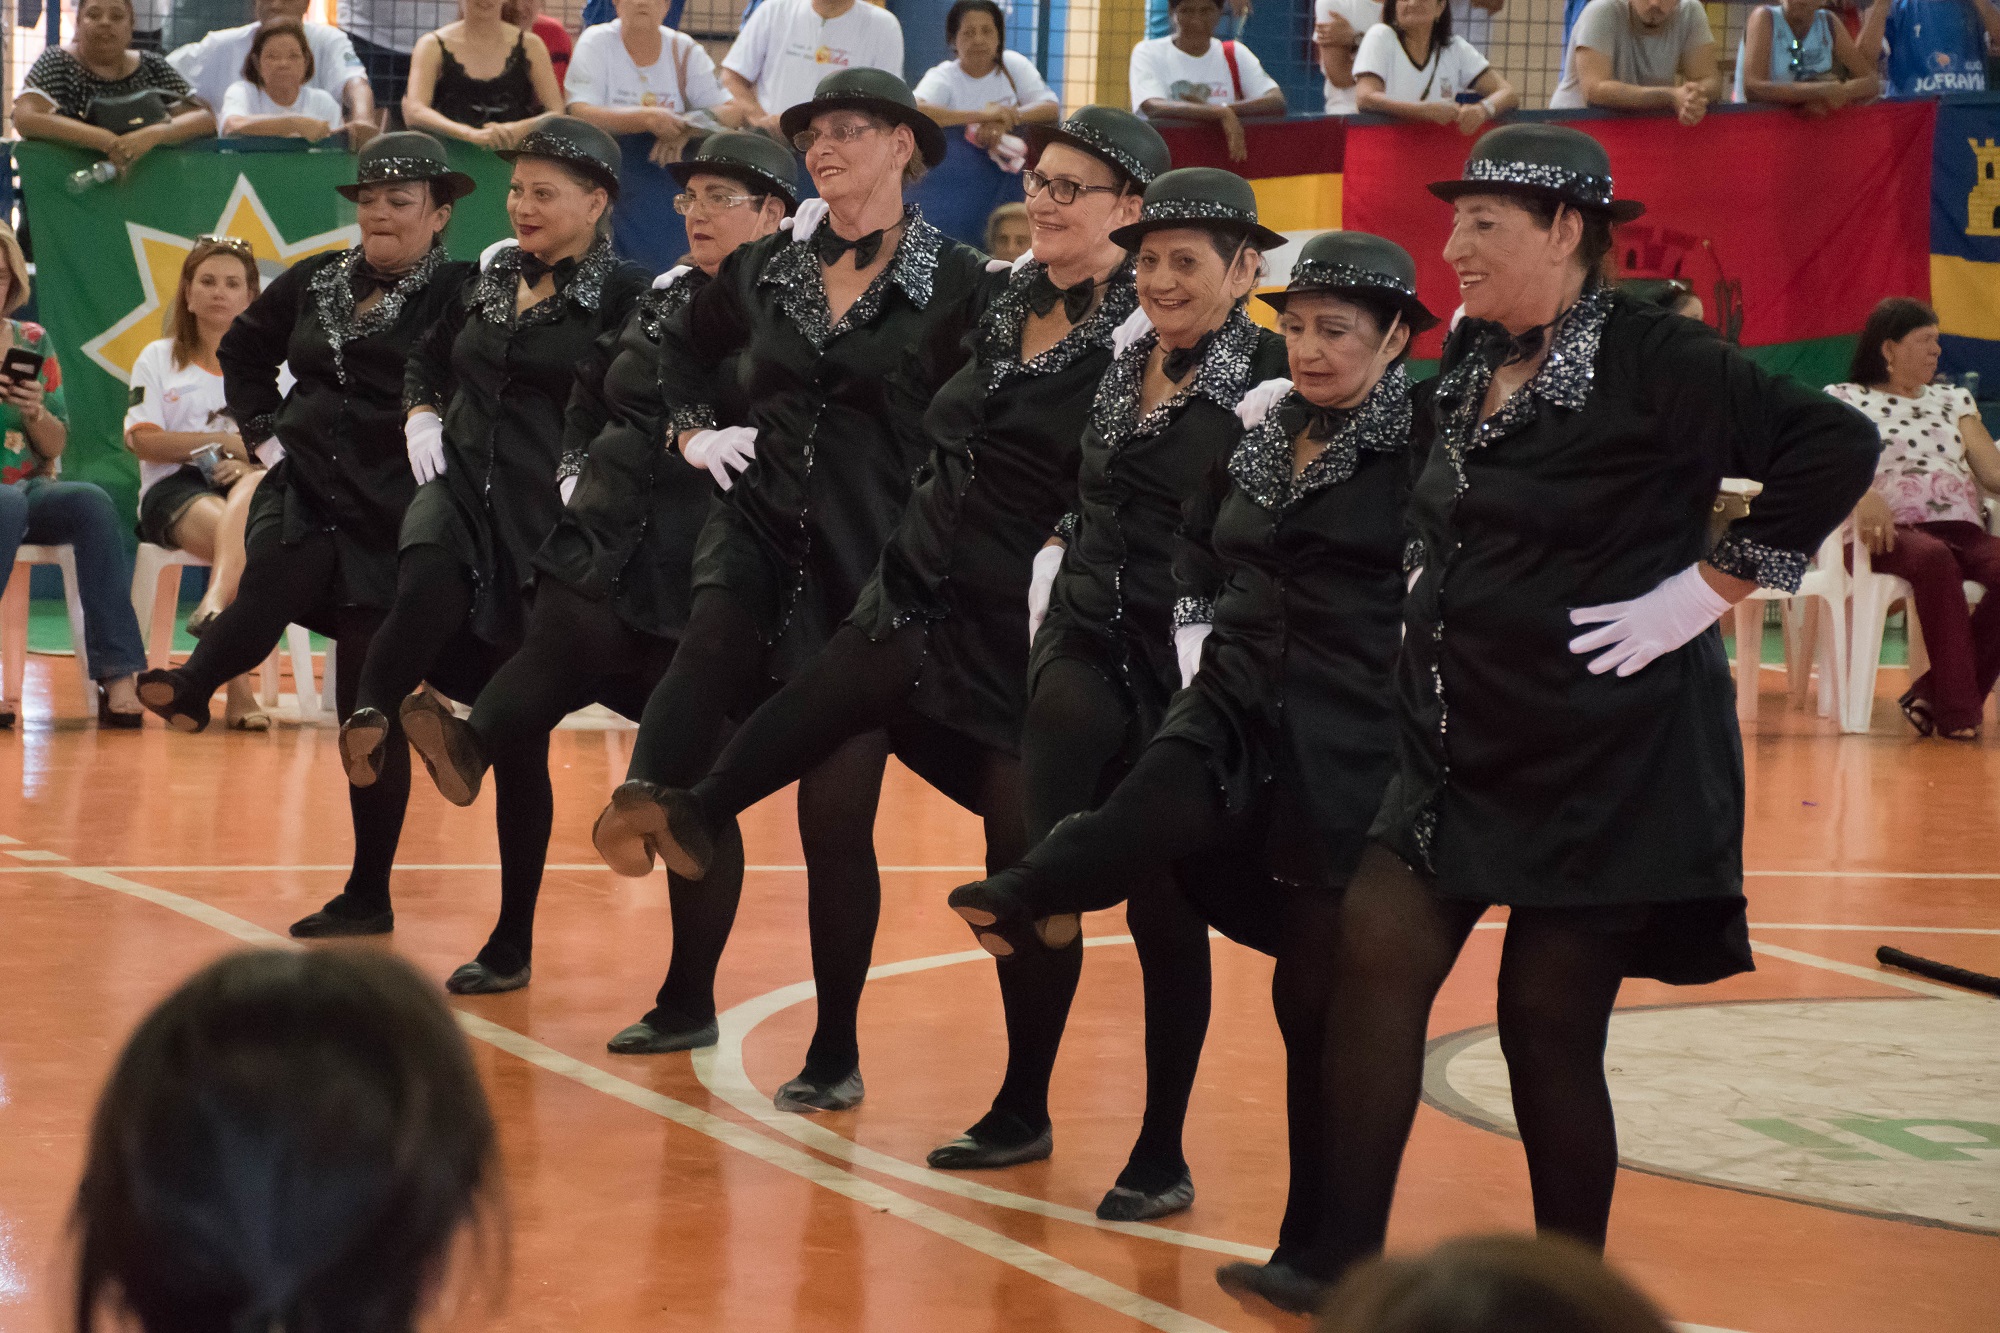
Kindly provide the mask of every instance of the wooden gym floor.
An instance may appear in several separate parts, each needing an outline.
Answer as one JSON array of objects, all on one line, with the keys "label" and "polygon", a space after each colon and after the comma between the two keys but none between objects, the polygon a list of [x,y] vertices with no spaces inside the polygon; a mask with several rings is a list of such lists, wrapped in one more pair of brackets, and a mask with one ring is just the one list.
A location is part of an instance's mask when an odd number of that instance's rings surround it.
[{"label": "wooden gym floor", "polygon": [[[1123,1161],[1140,1099],[1136,964],[1116,913],[1094,919],[1082,992],[1055,1085],[1056,1158],[1005,1172],[950,1176],[923,1169],[923,1154],[980,1115],[998,1079],[1000,1021],[991,965],[942,901],[979,863],[978,825],[898,768],[885,789],[878,835],[885,905],[861,1027],[869,1098],[857,1111],[808,1119],[772,1111],[768,1093],[798,1069],[812,1016],[798,847],[786,793],[745,818],[752,871],[720,982],[724,1041],[697,1057],[614,1058],[602,1042],[649,1007],[669,937],[663,877],[624,882],[596,864],[587,825],[623,768],[628,732],[564,729],[555,739],[557,814],[533,986],[510,996],[457,1001],[500,1120],[515,1247],[499,1313],[468,1300],[442,1322],[503,1333],[650,1330],[1240,1330],[1298,1326],[1243,1312],[1213,1285],[1212,1268],[1272,1241],[1283,1183],[1281,1065],[1262,958],[1218,942],[1215,1017],[1187,1142],[1199,1196],[1192,1212],[1155,1226],[1103,1227],[1089,1213]],[[1780,697],[1782,674],[1767,671],[1761,718],[1747,740],[1755,974],[1705,989],[1628,985],[1610,1050],[1625,1162],[1612,1223],[1611,1255],[1690,1327],[1756,1333],[1968,1333],[1995,1328],[2000,1261],[2000,1003],[1876,968],[1879,943],[2000,974],[2000,739],[1969,746],[1915,740],[1890,705],[1904,673],[1885,668],[1873,734],[1848,738]],[[100,732],[87,723],[68,662],[35,657],[21,727],[0,740],[0,1330],[39,1333],[62,1328],[65,1217],[91,1105],[116,1049],[147,1008],[203,961],[245,944],[279,944],[286,925],[338,890],[350,842],[332,729],[281,725],[267,735]],[[1499,934],[1479,932],[1437,1006],[1426,1100],[1406,1162],[1390,1240],[1396,1249],[1529,1222],[1525,1176],[1490,1023]],[[394,948],[440,979],[483,941],[497,898],[491,795],[460,812],[418,774],[397,875]]]}]

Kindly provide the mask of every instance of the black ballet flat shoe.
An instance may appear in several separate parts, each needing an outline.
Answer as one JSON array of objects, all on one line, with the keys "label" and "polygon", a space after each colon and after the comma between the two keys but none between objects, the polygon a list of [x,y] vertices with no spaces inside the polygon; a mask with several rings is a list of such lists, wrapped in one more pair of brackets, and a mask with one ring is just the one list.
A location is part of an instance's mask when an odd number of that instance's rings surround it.
[{"label": "black ballet flat shoe", "polygon": [[719,1026],[713,1019],[701,1027],[677,1031],[663,1031],[641,1019],[608,1039],[607,1048],[611,1053],[627,1055],[653,1055],[705,1048],[716,1045],[719,1039]]},{"label": "black ballet flat shoe", "polygon": [[288,932],[296,939],[320,939],[371,936],[392,933],[394,926],[394,910],[358,916],[333,910],[333,903],[292,924]]},{"label": "black ballet flat shoe", "polygon": [[143,724],[143,712],[125,712],[113,710],[110,705],[108,690],[100,683],[97,687],[97,720],[100,728],[117,729],[140,729]]},{"label": "black ballet flat shoe", "polygon": [[358,788],[370,787],[378,780],[385,758],[385,744],[389,729],[389,720],[379,709],[357,708],[340,727],[338,741],[341,760],[351,785]]},{"label": "black ballet flat shoe", "polygon": [[479,793],[483,776],[488,767],[477,732],[432,693],[424,689],[405,698],[398,711],[404,732],[443,797],[456,806],[463,807],[473,804]]},{"label": "black ballet flat shoe", "polygon": [[962,1135],[932,1150],[927,1156],[927,1165],[938,1170],[967,1170],[998,1169],[1049,1159],[1053,1150],[1052,1126],[1043,1125],[1038,1132],[1012,1112],[992,1111]]},{"label": "black ballet flat shoe", "polygon": [[1096,1216],[1103,1221],[1136,1222],[1153,1220],[1189,1210],[1195,1197],[1195,1190],[1190,1174],[1183,1173],[1179,1180],[1163,1191],[1154,1194],[1122,1186],[1114,1186],[1102,1199],[1096,1210]]},{"label": "black ballet flat shoe", "polygon": [[593,830],[593,843],[608,866],[621,875],[637,878],[650,873],[656,855],[671,873],[696,882],[704,877],[713,856],[713,839],[691,794],[635,778],[620,785]]},{"label": "black ballet flat shoe", "polygon": [[498,972],[475,960],[458,967],[446,980],[445,989],[450,993],[462,995],[480,995],[505,993],[525,988],[531,980],[531,966],[525,965],[511,975]]},{"label": "black ballet flat shoe", "polygon": [[1288,1313],[1312,1316],[1320,1311],[1332,1285],[1311,1277],[1281,1262],[1275,1261],[1266,1264],[1239,1262],[1220,1266],[1215,1273],[1218,1284],[1231,1295],[1247,1305],[1250,1300],[1260,1301]]},{"label": "black ballet flat shoe", "polygon": [[803,1074],[781,1086],[773,1098],[774,1107],[780,1111],[803,1114],[825,1111],[844,1111],[860,1104],[865,1096],[865,1087],[858,1067],[844,1077],[831,1083],[820,1083],[810,1080]]},{"label": "black ballet flat shoe", "polygon": [[136,690],[142,706],[159,716],[176,730],[192,734],[204,730],[211,720],[207,699],[184,698],[186,681],[181,672],[171,669],[154,669],[140,673],[136,679]]},{"label": "black ballet flat shoe", "polygon": [[1913,687],[1897,699],[1898,706],[1908,722],[1917,732],[1920,737],[1930,738],[1937,728],[1928,702],[1919,696]]},{"label": "black ballet flat shoe", "polygon": [[11,729],[15,727],[18,717],[16,709],[11,705],[0,702],[0,729]]}]

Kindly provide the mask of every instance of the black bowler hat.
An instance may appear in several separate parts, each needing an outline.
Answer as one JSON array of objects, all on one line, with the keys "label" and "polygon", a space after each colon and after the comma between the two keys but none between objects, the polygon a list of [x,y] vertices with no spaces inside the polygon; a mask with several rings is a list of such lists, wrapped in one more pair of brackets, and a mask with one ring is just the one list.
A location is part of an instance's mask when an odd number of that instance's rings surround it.
[{"label": "black bowler hat", "polygon": [[863,111],[912,128],[922,160],[931,168],[940,165],[946,153],[946,139],[941,127],[920,111],[908,86],[892,73],[870,67],[855,67],[832,73],[818,83],[812,99],[785,110],[780,117],[780,130],[787,140],[808,128],[813,117],[841,109]]},{"label": "black bowler hat", "polygon": [[553,160],[574,168],[605,189],[615,201],[620,192],[619,173],[622,155],[617,142],[606,130],[571,116],[549,116],[512,149],[497,152],[496,156],[511,162],[526,157]]},{"label": "black bowler hat", "polygon": [[1165,140],[1150,123],[1122,109],[1100,106],[1085,106],[1059,125],[1039,123],[1023,127],[1021,132],[1031,151],[1039,154],[1051,143],[1065,143],[1098,158],[1143,190],[1171,167],[1171,153]]},{"label": "black bowler hat", "polygon": [[335,186],[337,192],[350,200],[357,200],[362,186],[401,182],[443,182],[448,201],[454,201],[472,192],[476,185],[471,177],[450,167],[444,145],[429,134],[415,131],[400,131],[376,136],[357,155],[355,184]]},{"label": "black bowler hat", "polygon": [[1615,199],[1609,156],[1600,142],[1580,130],[1560,125],[1522,123],[1497,128],[1478,140],[1459,180],[1432,183],[1428,188],[1436,197],[1449,201],[1465,195],[1495,193],[1534,196],[1606,215],[1614,222],[1628,222],[1644,214],[1645,206],[1637,201]]},{"label": "black bowler hat", "polygon": [[1154,230],[1201,227],[1246,237],[1251,246],[1266,251],[1286,244],[1288,238],[1259,224],[1255,194],[1249,183],[1234,173],[1217,168],[1193,167],[1171,170],[1157,177],[1145,190],[1140,221],[1110,232],[1110,240],[1131,252],[1137,250],[1143,237]]},{"label": "black bowler hat", "polygon": [[1440,322],[1416,296],[1416,263],[1402,246],[1383,238],[1359,231],[1327,231],[1308,240],[1293,265],[1287,288],[1257,298],[1282,313],[1290,296],[1302,294],[1360,295],[1386,299],[1401,312],[1404,324],[1414,333],[1422,333]]},{"label": "black bowler hat", "polygon": [[756,192],[777,194],[785,201],[787,213],[795,209],[798,203],[797,162],[791,151],[765,135],[745,132],[726,132],[709,135],[700,142],[694,156],[669,164],[667,170],[684,188],[696,174],[715,174],[738,180]]}]

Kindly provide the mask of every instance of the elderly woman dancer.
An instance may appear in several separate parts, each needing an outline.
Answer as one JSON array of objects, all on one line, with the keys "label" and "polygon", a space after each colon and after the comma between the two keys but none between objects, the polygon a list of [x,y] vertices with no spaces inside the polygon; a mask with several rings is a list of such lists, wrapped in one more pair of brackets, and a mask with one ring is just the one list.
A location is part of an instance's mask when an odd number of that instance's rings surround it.
[{"label": "elderly woman dancer", "polygon": [[[1602,1248],[1618,1161],[1603,1062],[1609,1017],[1625,976],[1694,985],[1751,969],[1742,881],[1743,769],[1730,680],[1715,620],[1756,586],[1795,589],[1809,556],[1867,488],[1879,447],[1865,418],[1798,383],[1769,376],[1698,323],[1615,295],[1599,277],[1614,223],[1639,215],[1642,205],[1615,197],[1607,154],[1590,136],[1566,127],[1523,125],[1495,130],[1476,145],[1461,178],[1432,186],[1457,218],[1444,256],[1456,269],[1467,316],[1447,345],[1435,394],[1436,435],[1412,495],[1404,647],[1398,666],[1398,755],[1381,813],[1343,900],[1325,1031],[1326,1199],[1314,1240],[1267,1265],[1230,1264],[1219,1275],[1227,1288],[1305,1312],[1349,1266],[1382,1247],[1398,1167],[1418,1102],[1430,1005],[1479,917],[1495,903],[1511,908],[1500,967],[1498,1018],[1539,1228]],[[1723,475],[1763,481],[1759,502],[1705,555],[1707,514]]]}]

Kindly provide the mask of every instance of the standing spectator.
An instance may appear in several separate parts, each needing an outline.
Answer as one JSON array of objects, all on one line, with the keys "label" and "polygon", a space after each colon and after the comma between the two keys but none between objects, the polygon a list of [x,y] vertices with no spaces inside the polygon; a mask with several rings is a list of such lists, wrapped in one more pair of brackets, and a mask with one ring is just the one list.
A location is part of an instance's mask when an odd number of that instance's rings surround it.
[{"label": "standing spectator", "polygon": [[1248,155],[1240,118],[1284,115],[1285,96],[1248,47],[1239,42],[1212,40],[1222,10],[1216,0],[1170,0],[1169,14],[1174,28],[1173,36],[1141,41],[1132,50],[1129,71],[1132,110],[1149,118],[1212,122],[1222,130],[1232,161],[1243,162]]},{"label": "standing spectator", "polygon": [[15,127],[21,138],[57,141],[104,153],[115,166],[126,169],[154,148],[212,134],[216,124],[211,109],[195,100],[187,82],[158,54],[131,49],[134,13],[130,0],[81,0],[76,15],[76,33],[70,45],[46,48],[29,71],[13,108]]},{"label": "standing spectator", "polygon": [[[1453,13],[1444,0],[1383,0],[1381,21],[1366,31],[1354,62],[1359,110],[1455,127],[1468,136],[1518,103],[1516,92],[1476,48],[1453,32]],[[1477,94],[1474,101],[1461,101],[1464,94]]]},{"label": "standing spectator", "polygon": [[995,0],[956,0],[946,15],[945,32],[957,58],[940,63],[925,74],[913,90],[920,110],[942,126],[973,125],[978,146],[990,150],[1021,123],[1056,123],[1060,118],[1059,101],[1026,56],[1005,49],[1005,15]]},{"label": "standing spectator", "polygon": [[414,47],[408,85],[402,104],[404,120],[411,128],[501,151],[514,147],[547,115],[563,111],[563,96],[557,85],[547,49],[541,39],[500,17],[505,0],[462,0],[463,18],[419,39]]},{"label": "standing spectator", "polygon": [[550,55],[551,65],[560,88],[566,87],[567,72],[573,55],[574,45],[571,35],[561,22],[545,13],[539,0],[508,0],[503,9],[503,19],[531,32],[542,40]]},{"label": "standing spectator", "polygon": [[588,28],[577,40],[567,88],[570,114],[615,135],[652,134],[656,140],[650,156],[657,165],[678,160],[690,135],[725,123],[717,113],[727,106],[727,123],[736,124],[741,113],[717,78],[712,58],[696,40],[662,25],[668,0],[618,0],[619,22]]},{"label": "standing spectator", "polygon": [[[1861,411],[1880,432],[1883,446],[1874,481],[1853,512],[1857,535],[1871,553],[1873,569],[1910,582],[1931,667],[1897,702],[1918,734],[1965,741],[1977,740],[1984,701],[2000,677],[2000,541],[1984,528],[1981,488],[2000,494],[2000,456],[1969,392],[1958,386],[1932,384],[1940,355],[1938,317],[1930,308],[1910,299],[1889,298],[1873,310],[1859,338],[1847,383],[1830,386],[1827,392]],[[1962,585],[1969,579],[1988,589],[1977,610],[1969,612]]]},{"label": "standing spectator", "polygon": [[412,68],[412,51],[419,38],[445,26],[459,16],[458,0],[338,0],[339,25],[346,31],[370,81],[376,104],[399,112]]},{"label": "standing spectator", "polygon": [[1856,43],[1861,59],[1872,65],[1886,54],[1885,67],[1888,96],[1913,97],[1986,90],[1986,58],[1988,42],[2000,45],[2000,10],[1992,0],[1876,0],[1867,11]]},{"label": "standing spectator", "polygon": [[175,48],[166,59],[192,86],[196,97],[212,108],[221,108],[229,87],[241,77],[260,27],[280,19],[301,23],[313,66],[306,86],[325,92],[345,107],[351,121],[376,124],[376,103],[366,73],[350,39],[337,27],[305,20],[310,0],[256,0],[255,23],[213,30],[200,40]]},{"label": "standing spectator", "polygon": [[1313,38],[1319,65],[1324,77],[1325,113],[1342,115],[1355,113],[1357,92],[1353,65],[1363,34],[1380,20],[1380,7],[1376,0],[1316,0]]},{"label": "standing spectator", "polygon": [[[316,141],[345,129],[341,106],[328,92],[310,85],[315,66],[304,28],[296,20],[282,19],[260,26],[242,68],[242,77],[230,86],[221,105],[219,132],[226,136],[296,137]],[[358,136],[365,137],[373,127],[361,123],[353,127]]]},{"label": "standing spectator", "polygon": [[1871,60],[1864,62],[1852,37],[1829,9],[1820,8],[1820,0],[1785,0],[1780,4],[1758,5],[1747,18],[1735,74],[1734,100],[1767,102],[1795,106],[1811,115],[1823,115],[1844,105],[1872,100],[1882,90]]},{"label": "standing spectator", "polygon": [[721,81],[742,108],[745,125],[784,138],[777,122],[786,109],[811,100],[820,80],[845,68],[872,67],[902,77],[904,42],[899,21],[884,8],[864,0],[764,0],[750,14],[722,64]]},{"label": "standing spectator", "polygon": [[[133,677],[145,665],[143,643],[129,597],[129,572],[118,515],[109,496],[95,484],[57,481],[58,461],[68,441],[62,375],[54,349],[41,325],[0,317],[0,353],[17,348],[43,358],[31,379],[0,374],[0,591],[13,571],[16,550],[23,542],[73,545],[85,621],[87,662],[98,685],[97,711],[100,726],[135,728],[142,722]],[[0,222],[0,313],[9,316],[27,303],[30,293],[26,263],[12,229]],[[11,726],[15,717],[12,703],[0,703],[0,726]]]},{"label": "standing spectator", "polygon": [[1011,263],[1029,250],[1032,242],[1031,225],[1025,203],[1014,202],[1000,205],[989,215],[984,234],[985,248],[992,258]]},{"label": "standing spectator", "polygon": [[1483,52],[1491,49],[1494,20],[1504,7],[1505,0],[1449,0],[1454,22],[1454,30],[1479,50]]},{"label": "standing spectator", "polygon": [[1715,43],[1702,0],[1590,0],[1575,23],[1560,84],[1550,101],[1551,109],[1599,108],[1632,111],[1672,111],[1683,126],[1695,126],[1722,93]]}]

